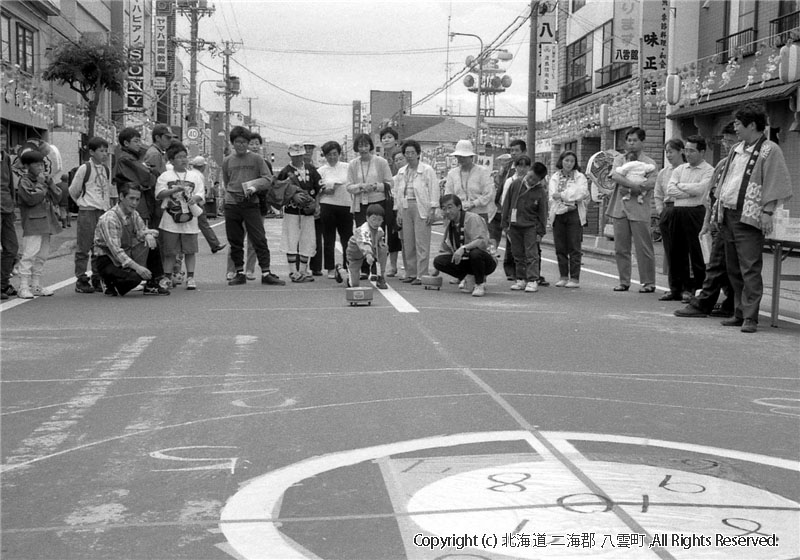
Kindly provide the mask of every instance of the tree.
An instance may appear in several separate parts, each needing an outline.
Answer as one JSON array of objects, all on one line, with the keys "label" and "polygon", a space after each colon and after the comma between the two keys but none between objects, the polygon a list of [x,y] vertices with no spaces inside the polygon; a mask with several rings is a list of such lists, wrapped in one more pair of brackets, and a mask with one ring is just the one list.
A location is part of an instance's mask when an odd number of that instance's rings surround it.
[{"label": "tree", "polygon": [[129,63],[126,50],[121,40],[112,37],[107,44],[83,35],[78,42],[64,42],[54,48],[50,54],[51,62],[42,74],[44,80],[57,82],[62,85],[66,84],[83,98],[88,110],[89,123],[87,134],[89,138],[94,136],[96,115],[100,97],[106,90],[120,95],[124,95],[124,82]]}]

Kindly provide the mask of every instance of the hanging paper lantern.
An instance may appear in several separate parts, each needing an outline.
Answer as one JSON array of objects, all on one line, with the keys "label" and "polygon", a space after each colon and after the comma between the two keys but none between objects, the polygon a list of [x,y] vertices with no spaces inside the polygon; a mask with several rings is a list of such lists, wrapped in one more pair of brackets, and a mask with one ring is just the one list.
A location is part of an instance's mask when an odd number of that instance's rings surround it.
[{"label": "hanging paper lantern", "polygon": [[779,76],[781,83],[791,83],[800,80],[800,44],[794,43],[780,48]]}]

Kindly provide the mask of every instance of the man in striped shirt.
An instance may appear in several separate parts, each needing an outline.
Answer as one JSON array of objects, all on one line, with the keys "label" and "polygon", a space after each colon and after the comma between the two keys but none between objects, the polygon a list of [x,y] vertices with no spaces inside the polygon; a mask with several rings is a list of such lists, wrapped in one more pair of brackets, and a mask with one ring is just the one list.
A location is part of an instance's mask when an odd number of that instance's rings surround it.
[{"label": "man in striped shirt", "polygon": [[169,290],[159,282],[163,277],[163,269],[157,254],[150,251],[156,247],[157,230],[147,228],[143,220],[136,210],[141,198],[141,192],[136,185],[130,183],[119,186],[119,203],[100,217],[95,231],[94,246],[99,273],[106,287],[105,294],[109,296],[124,295],[140,284],[144,280],[148,281],[143,290],[145,295],[170,295]]}]

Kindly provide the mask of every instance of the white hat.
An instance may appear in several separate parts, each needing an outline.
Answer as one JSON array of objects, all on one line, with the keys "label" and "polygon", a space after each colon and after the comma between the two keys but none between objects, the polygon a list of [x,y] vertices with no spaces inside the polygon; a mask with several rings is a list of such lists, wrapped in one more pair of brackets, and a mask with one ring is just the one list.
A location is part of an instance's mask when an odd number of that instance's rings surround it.
[{"label": "white hat", "polygon": [[456,156],[462,156],[469,157],[476,156],[472,148],[472,144],[470,140],[458,140],[455,150],[451,155]]},{"label": "white hat", "polygon": [[207,163],[206,159],[202,156],[199,155],[195,157],[190,161],[190,164],[194,167],[206,166],[208,164]]},{"label": "white hat", "polygon": [[294,142],[289,144],[288,149],[289,156],[304,156],[306,152],[302,142]]}]

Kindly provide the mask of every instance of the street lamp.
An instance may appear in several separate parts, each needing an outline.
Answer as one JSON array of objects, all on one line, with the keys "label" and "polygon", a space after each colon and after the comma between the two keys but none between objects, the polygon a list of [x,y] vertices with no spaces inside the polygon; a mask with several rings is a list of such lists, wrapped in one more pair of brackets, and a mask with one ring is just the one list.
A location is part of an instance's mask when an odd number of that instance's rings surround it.
[{"label": "street lamp", "polygon": [[[202,109],[202,105],[201,101],[202,97],[202,86],[204,83],[217,82],[220,80],[210,79],[208,80],[202,80],[198,85],[198,94],[197,109],[198,111]],[[194,117],[196,120],[196,115]]]},{"label": "street lamp", "polygon": [[482,76],[483,58],[484,44],[482,40],[478,35],[467,33],[450,32],[449,35],[451,42],[454,36],[467,36],[476,38],[480,43],[480,49],[479,54],[476,60],[478,67],[477,103],[476,112],[476,126],[475,150],[478,154],[478,147],[480,140],[479,132],[480,130],[480,116],[481,96]]}]

